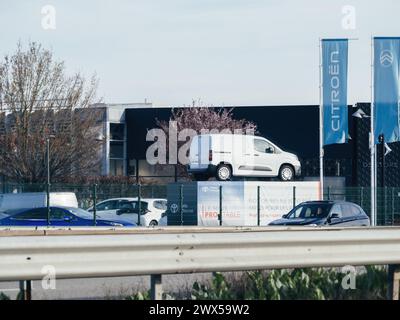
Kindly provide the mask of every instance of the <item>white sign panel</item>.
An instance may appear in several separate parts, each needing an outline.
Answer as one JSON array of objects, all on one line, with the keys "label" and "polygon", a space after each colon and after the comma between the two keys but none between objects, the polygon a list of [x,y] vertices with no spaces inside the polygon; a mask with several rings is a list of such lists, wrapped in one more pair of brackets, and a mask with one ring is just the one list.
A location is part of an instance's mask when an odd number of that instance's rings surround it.
[{"label": "white sign panel", "polygon": [[260,225],[267,225],[272,221],[280,218],[291,210],[293,206],[305,201],[316,200],[320,200],[321,196],[319,190],[319,182],[226,182],[209,181],[205,182],[198,182],[197,198],[198,220],[198,225],[203,226],[218,226],[220,222],[218,218],[220,211],[220,186],[222,186],[222,226],[253,226],[257,225],[258,216],[257,203],[257,188],[260,187]]}]

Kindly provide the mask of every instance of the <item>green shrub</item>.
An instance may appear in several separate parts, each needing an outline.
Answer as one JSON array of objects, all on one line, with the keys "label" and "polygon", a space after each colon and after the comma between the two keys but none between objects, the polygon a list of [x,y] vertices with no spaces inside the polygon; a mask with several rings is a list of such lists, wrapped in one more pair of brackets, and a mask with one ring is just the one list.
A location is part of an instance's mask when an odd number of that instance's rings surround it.
[{"label": "green shrub", "polygon": [[337,269],[317,268],[305,268],[289,270],[284,269],[280,270],[272,270],[268,272],[256,271],[245,272],[240,281],[228,281],[225,276],[220,273],[215,273],[210,285],[194,283],[193,288],[192,298],[204,300],[222,299],[229,300],[236,299],[279,300],[310,299],[314,300],[337,299],[385,299],[387,286],[387,273],[385,268],[370,266],[363,272],[356,274],[356,289],[342,289],[342,280],[345,275]]},{"label": "green shrub", "polygon": [[196,282],[194,283],[193,288],[192,299],[201,300],[231,300],[235,298],[232,291],[230,285],[226,281],[224,276],[221,273],[217,272],[213,274],[213,278],[210,286]]},{"label": "green shrub", "polygon": [[143,292],[138,292],[127,297],[126,296],[126,300],[150,300],[150,290]]}]

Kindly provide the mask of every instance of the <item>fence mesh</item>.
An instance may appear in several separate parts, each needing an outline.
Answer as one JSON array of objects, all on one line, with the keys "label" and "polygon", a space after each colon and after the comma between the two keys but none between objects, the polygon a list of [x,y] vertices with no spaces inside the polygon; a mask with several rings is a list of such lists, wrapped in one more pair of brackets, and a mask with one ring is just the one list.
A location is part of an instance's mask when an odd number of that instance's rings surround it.
[{"label": "fence mesh", "polygon": [[[105,200],[113,198],[132,197],[138,197],[139,193],[141,198],[167,198],[168,185],[149,185],[115,184],[83,184],[85,185],[53,183],[50,187],[50,192],[71,192],[75,193],[78,201],[79,207],[86,209],[93,206],[96,198],[96,203]],[[387,187],[385,188],[377,188],[377,225],[400,225],[400,188]],[[371,211],[371,189],[363,187],[330,187],[325,188],[323,198],[326,200],[338,200],[349,201],[360,205],[369,216]],[[46,192],[46,184],[35,184],[4,182],[0,182],[0,193]],[[299,199],[298,192],[290,192],[293,198],[292,203],[297,204],[305,199]],[[261,193],[261,197],[268,195]],[[184,188],[189,187],[185,183]],[[223,208],[225,204],[222,198]]]}]

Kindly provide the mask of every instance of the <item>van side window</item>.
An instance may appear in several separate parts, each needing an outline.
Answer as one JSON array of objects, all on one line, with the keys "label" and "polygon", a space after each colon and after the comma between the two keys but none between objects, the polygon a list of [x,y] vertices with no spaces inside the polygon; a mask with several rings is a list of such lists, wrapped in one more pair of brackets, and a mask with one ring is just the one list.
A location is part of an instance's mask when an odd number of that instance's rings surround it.
[{"label": "van side window", "polygon": [[269,143],[264,140],[260,139],[254,139],[254,147],[256,151],[264,153],[274,153],[274,148]]}]

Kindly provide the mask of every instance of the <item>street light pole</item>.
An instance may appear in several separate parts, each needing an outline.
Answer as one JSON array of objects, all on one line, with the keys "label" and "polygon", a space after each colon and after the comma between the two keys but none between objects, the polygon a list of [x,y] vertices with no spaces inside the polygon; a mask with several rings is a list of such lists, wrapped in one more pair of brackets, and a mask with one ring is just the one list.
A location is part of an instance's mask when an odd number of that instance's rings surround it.
[{"label": "street light pole", "polygon": [[50,224],[50,154],[50,139],[48,136],[46,139],[46,149],[47,175],[46,196],[47,194],[47,226],[51,225]]},{"label": "street light pole", "polygon": [[384,134],[380,134],[379,136],[380,150],[380,161],[381,167],[380,176],[381,174],[380,181],[380,185],[381,189],[380,196],[381,201],[379,202],[381,203],[380,212],[382,212],[382,216],[381,220],[385,226],[386,222],[386,202],[385,181],[385,139]]}]

